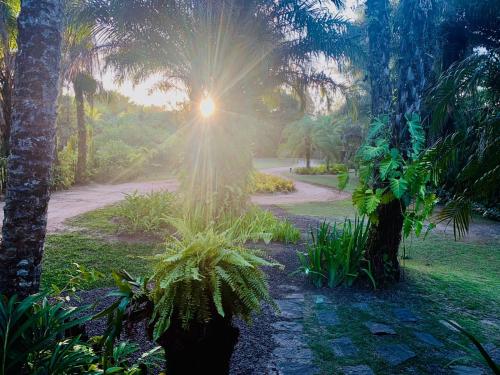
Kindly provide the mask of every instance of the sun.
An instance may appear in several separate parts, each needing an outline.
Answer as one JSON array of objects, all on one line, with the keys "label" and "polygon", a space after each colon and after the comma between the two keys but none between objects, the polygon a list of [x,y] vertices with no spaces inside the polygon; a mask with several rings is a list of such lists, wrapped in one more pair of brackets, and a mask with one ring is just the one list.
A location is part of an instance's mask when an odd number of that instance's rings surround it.
[{"label": "sun", "polygon": [[212,116],[214,114],[215,110],[215,103],[211,97],[210,96],[206,96],[201,100],[199,109],[200,109],[201,114],[204,118],[208,118]]}]

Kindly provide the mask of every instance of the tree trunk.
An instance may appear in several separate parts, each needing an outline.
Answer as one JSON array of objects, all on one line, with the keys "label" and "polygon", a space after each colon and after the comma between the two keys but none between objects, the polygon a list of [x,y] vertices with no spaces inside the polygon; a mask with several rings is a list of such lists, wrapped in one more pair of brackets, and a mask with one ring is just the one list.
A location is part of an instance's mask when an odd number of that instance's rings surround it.
[{"label": "tree trunk", "polygon": [[50,194],[49,190],[53,155],[60,60],[62,7],[61,0],[22,0],[18,26],[19,30],[18,39],[19,51],[16,62],[12,125],[10,143],[10,155],[8,163],[8,180],[4,212],[3,239],[0,255],[0,292],[8,295],[17,294],[24,297],[39,290],[41,267],[47,220],[47,210]]},{"label": "tree trunk", "polygon": [[407,154],[407,150],[410,146],[410,137],[405,117],[414,113],[421,114],[423,103],[423,98],[432,64],[432,29],[432,12],[433,0],[402,0],[400,4],[400,20],[399,30],[400,36],[398,87],[398,97],[393,136],[393,142],[398,145],[403,155]]},{"label": "tree trunk", "polygon": [[366,17],[368,21],[369,51],[369,62],[368,66],[371,88],[371,111],[373,117],[390,114],[392,97],[389,61],[390,61],[391,40],[390,19],[390,7],[389,0],[367,0],[366,5]]},{"label": "tree trunk", "polygon": [[400,270],[398,256],[398,252],[402,236],[403,214],[401,203],[399,200],[394,200],[388,204],[380,205],[377,212],[379,221],[378,225],[372,225],[369,232],[366,254],[367,259],[370,261],[371,272],[378,286],[383,286],[400,280]]},{"label": "tree trunk", "polygon": [[308,170],[311,166],[311,142],[309,138],[306,138],[305,143],[305,149],[306,167]]},{"label": "tree trunk", "polygon": [[85,121],[84,102],[84,98],[83,91],[79,84],[74,81],[73,88],[74,86],[76,108],[77,120],[78,144],[78,150],[76,170],[75,181],[77,183],[83,183],[86,181],[87,165],[87,131]]},{"label": "tree trunk", "polygon": [[[391,38],[390,23],[390,9],[389,0],[367,0],[366,14],[368,21],[369,49],[369,69],[371,88],[371,108],[373,117],[377,117],[391,114],[392,94],[389,63]],[[398,251],[401,239],[401,232],[403,221],[400,202],[396,200],[386,205],[379,205],[377,210],[378,224],[372,224],[367,242],[366,257],[370,265],[373,276],[378,287],[387,283],[398,281],[400,276],[398,257]]]}]

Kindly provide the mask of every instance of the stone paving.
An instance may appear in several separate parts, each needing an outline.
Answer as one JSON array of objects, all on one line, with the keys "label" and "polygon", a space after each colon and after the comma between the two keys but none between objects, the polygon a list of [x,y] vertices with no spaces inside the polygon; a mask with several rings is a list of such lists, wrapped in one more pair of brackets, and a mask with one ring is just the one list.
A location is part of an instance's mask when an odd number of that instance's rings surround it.
[{"label": "stone paving", "polygon": [[[480,363],[468,363],[463,364],[459,361],[452,362],[464,354],[460,349],[426,331],[426,325],[418,314],[406,307],[392,306],[374,298],[366,298],[366,302],[353,301],[349,306],[348,314],[341,313],[342,303],[335,303],[326,295],[302,293],[295,287],[279,286],[283,293],[276,301],[280,309],[279,318],[272,326],[274,331],[273,338],[276,345],[268,368],[268,374],[277,375],[302,375],[325,374],[365,375],[384,374],[442,374],[473,375],[488,374],[488,370]],[[489,343],[485,348],[494,356],[500,356],[500,349]]]}]

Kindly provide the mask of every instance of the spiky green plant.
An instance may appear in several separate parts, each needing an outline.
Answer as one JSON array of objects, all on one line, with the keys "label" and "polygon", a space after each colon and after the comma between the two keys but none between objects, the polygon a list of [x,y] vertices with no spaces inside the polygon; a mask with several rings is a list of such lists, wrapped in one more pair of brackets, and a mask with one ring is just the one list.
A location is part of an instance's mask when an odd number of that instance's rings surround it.
[{"label": "spiky green plant", "polygon": [[260,311],[262,301],[274,306],[273,301],[269,294],[266,278],[260,267],[267,266],[277,266],[277,263],[263,258],[260,252],[247,249],[238,244],[234,244],[231,236],[226,232],[218,233],[212,228],[199,232],[190,232],[183,227],[183,238],[168,243],[165,253],[159,257],[152,280],[155,286],[152,295],[154,310],[151,321],[154,325],[154,338],[157,339],[167,330],[174,319],[180,321],[186,330],[192,322],[209,322],[215,314],[228,318],[236,316],[249,321],[253,312]]},{"label": "spiky green plant", "polygon": [[361,273],[366,274],[372,281],[375,289],[375,284],[370,272],[369,267],[365,267],[366,260],[364,256],[369,227],[365,222],[365,217],[361,218],[355,218],[354,223],[349,219],[346,218],[341,228],[336,222],[332,227],[329,223],[324,222],[319,226],[315,230],[311,229],[311,243],[308,245],[306,253],[298,253],[299,258],[301,265],[299,271],[304,273],[312,282],[317,287],[321,287],[326,282],[330,289],[341,284],[351,285]]}]

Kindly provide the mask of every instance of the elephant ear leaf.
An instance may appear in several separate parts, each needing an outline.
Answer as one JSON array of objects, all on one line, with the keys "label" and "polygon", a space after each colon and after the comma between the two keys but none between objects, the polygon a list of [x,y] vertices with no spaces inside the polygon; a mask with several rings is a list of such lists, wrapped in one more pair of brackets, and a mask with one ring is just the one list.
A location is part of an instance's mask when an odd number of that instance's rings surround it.
[{"label": "elephant ear leaf", "polygon": [[391,179],[390,180],[390,186],[391,190],[396,198],[399,199],[402,197],[407,190],[408,186],[408,182],[403,178],[393,178]]}]

